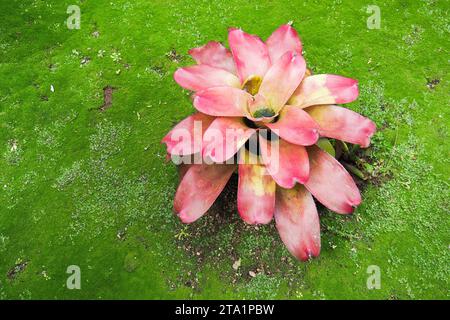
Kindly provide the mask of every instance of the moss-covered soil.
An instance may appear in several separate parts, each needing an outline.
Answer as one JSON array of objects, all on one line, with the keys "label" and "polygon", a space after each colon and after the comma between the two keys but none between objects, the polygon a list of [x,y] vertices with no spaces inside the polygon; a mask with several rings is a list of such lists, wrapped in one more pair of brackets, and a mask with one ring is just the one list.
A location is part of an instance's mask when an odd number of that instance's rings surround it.
[{"label": "moss-covered soil", "polygon": [[[367,29],[367,1],[260,1],[160,0],[71,1],[81,8],[81,29],[69,30],[65,25],[67,3],[63,1],[23,0],[1,1],[0,20],[0,299],[81,298],[192,298],[385,299],[449,299],[449,100],[449,2],[436,0],[370,1],[381,8],[381,29]],[[172,213],[172,201],[178,180],[175,165],[165,162],[165,150],[159,141],[174,124],[193,112],[188,92],[181,90],[171,77],[176,68],[193,63],[186,50],[211,40],[226,41],[227,27],[236,26],[265,38],[278,26],[292,20],[302,39],[308,64],[315,73],[334,73],[359,79],[361,98],[347,106],[374,120],[379,128],[368,151],[354,150],[352,162],[367,180],[358,179],[363,191],[363,203],[352,216],[343,216],[321,209],[322,249],[321,257],[308,263],[299,263],[291,257],[282,244],[273,225],[250,227],[241,222],[236,211],[235,178],[208,215],[193,225],[183,226]],[[81,270],[81,291],[66,288],[67,268],[77,264]],[[367,289],[367,268],[372,265],[380,266],[381,289]]]}]

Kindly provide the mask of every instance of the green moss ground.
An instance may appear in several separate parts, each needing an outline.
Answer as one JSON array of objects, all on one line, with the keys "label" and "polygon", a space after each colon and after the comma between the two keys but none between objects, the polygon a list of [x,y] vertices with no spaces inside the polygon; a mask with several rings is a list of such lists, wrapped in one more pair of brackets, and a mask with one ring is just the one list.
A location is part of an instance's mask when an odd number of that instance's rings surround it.
[{"label": "green moss ground", "polygon": [[[0,299],[19,298],[182,298],[397,299],[449,299],[449,293],[449,94],[449,2],[436,0],[418,1],[370,1],[381,8],[381,30],[366,29],[368,1],[144,1],[70,1],[81,7],[81,30],[68,30],[65,24],[67,3],[63,1],[2,0],[0,14]],[[302,39],[307,61],[315,73],[335,73],[359,79],[361,99],[347,106],[375,120],[379,129],[367,153],[357,152],[369,165],[364,165],[365,173],[373,176],[363,187],[363,203],[351,217],[340,216],[322,209],[322,252],[320,258],[308,263],[299,263],[290,257],[278,237],[274,226],[246,227],[236,215],[234,189],[229,187],[208,215],[194,225],[185,227],[171,214],[172,201],[177,182],[176,168],[165,160],[165,150],[158,142],[173,125],[193,111],[188,94],[173,81],[172,74],[178,67],[193,63],[186,53],[188,49],[211,40],[226,41],[227,27],[236,26],[265,38],[279,25],[292,20]],[[79,265],[82,273],[82,290],[68,290],[65,285],[68,265]],[[381,290],[368,290],[366,284],[368,265],[378,265],[381,270]],[[103,104],[103,88],[108,85],[115,88],[112,106],[103,113],[96,109]],[[239,258],[242,264],[237,272],[231,267]]]}]

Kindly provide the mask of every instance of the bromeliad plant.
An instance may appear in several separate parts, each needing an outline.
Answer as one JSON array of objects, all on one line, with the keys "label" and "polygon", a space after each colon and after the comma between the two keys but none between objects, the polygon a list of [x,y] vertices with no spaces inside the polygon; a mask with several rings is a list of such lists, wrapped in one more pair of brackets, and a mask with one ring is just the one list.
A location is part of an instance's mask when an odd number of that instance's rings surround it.
[{"label": "bromeliad plant", "polygon": [[[199,154],[208,162],[183,165],[180,183],[175,196],[174,209],[183,223],[192,223],[205,214],[222,191],[237,165],[229,162],[239,153],[238,173],[239,177],[237,201],[239,214],[247,224],[267,224],[274,218],[281,238],[290,252],[298,259],[303,260],[320,255],[320,226],[318,213],[312,196],[329,209],[341,214],[350,214],[361,201],[360,193],[351,176],[335,158],[320,148],[317,144],[320,137],[332,138],[367,147],[375,130],[375,124],[370,120],[348,109],[335,105],[353,102],[358,96],[357,80],[326,74],[312,75],[302,56],[302,45],[297,33],[290,24],[280,26],[265,42],[256,36],[248,34],[239,29],[230,29],[228,36],[230,51],[218,42],[212,42],[188,52],[198,64],[176,70],[174,77],[177,83],[184,88],[195,92],[193,103],[198,112],[185,119],[163,138],[170,156],[185,156]],[[248,148],[248,140],[258,138],[258,149]],[[230,130],[235,130],[237,139],[231,142],[226,139]],[[277,161],[273,161],[274,151],[270,146],[276,142]],[[264,129],[276,134],[276,139],[269,139]],[[189,139],[179,132],[188,132]],[[257,161],[249,161],[252,155],[256,157]]]}]

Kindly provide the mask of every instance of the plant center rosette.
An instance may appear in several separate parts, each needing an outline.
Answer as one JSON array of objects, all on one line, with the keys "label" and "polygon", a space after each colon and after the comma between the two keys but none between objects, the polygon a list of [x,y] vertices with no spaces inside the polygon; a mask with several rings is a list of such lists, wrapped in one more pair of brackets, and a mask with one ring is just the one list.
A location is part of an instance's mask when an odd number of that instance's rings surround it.
[{"label": "plant center rosette", "polygon": [[[229,50],[220,43],[212,42],[188,52],[198,64],[176,70],[174,77],[176,82],[184,88],[195,92],[192,103],[198,112],[181,121],[162,140],[167,146],[169,156],[185,159],[181,169],[181,180],[175,196],[174,209],[183,223],[192,223],[205,214],[222,191],[234,171],[238,168],[238,190],[237,194],[238,212],[245,222],[251,224],[268,224],[274,218],[281,238],[289,251],[298,259],[303,260],[320,255],[320,228],[319,217],[313,197],[329,209],[341,214],[349,214],[360,204],[361,198],[358,188],[350,175],[335,158],[317,146],[319,137],[331,138],[368,147],[376,125],[370,120],[350,110],[336,105],[352,102],[358,97],[358,86],[356,80],[340,76],[327,74],[312,75],[302,55],[302,44],[294,28],[288,24],[280,27],[264,42],[256,36],[248,34],[239,29],[230,29],[228,34]],[[185,160],[200,159],[191,163]]]}]

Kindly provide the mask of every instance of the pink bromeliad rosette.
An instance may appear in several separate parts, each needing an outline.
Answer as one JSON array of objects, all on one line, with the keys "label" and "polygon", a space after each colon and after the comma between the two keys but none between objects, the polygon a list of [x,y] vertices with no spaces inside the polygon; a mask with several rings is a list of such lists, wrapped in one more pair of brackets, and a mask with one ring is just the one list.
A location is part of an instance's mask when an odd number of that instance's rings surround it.
[{"label": "pink bromeliad rosette", "polygon": [[[230,29],[228,34],[229,50],[216,41],[188,51],[198,64],[176,70],[174,77],[177,83],[184,88],[195,92],[193,103],[198,112],[182,121],[163,138],[168,154],[181,156],[199,154],[212,160],[213,164],[206,163],[183,166],[182,178],[175,196],[174,209],[184,223],[192,223],[206,213],[223,189],[236,168],[236,164],[224,164],[239,151],[245,156],[238,166],[238,211],[243,220],[250,224],[267,224],[275,217],[276,225],[282,240],[290,252],[301,261],[320,254],[320,227],[319,218],[313,196],[327,208],[341,214],[350,214],[361,201],[360,193],[351,176],[337,160],[316,145],[319,137],[332,138],[368,147],[376,125],[370,120],[348,109],[335,105],[353,102],[358,96],[357,80],[329,74],[311,75],[302,56],[302,44],[294,28],[290,25],[282,25],[264,42],[256,36],[248,34],[239,29]],[[279,135],[278,166],[273,165],[268,145],[274,143],[260,134],[261,128],[271,130]],[[261,162],[251,163],[246,160],[249,152],[245,148],[245,143],[256,134],[259,140]],[[226,131],[231,129],[241,133],[233,145],[226,145],[229,141],[209,138],[215,133],[222,132],[226,138]],[[192,132],[192,139],[181,140],[175,137],[178,130]],[[200,133],[194,133],[194,125],[196,121],[202,124]]]}]

